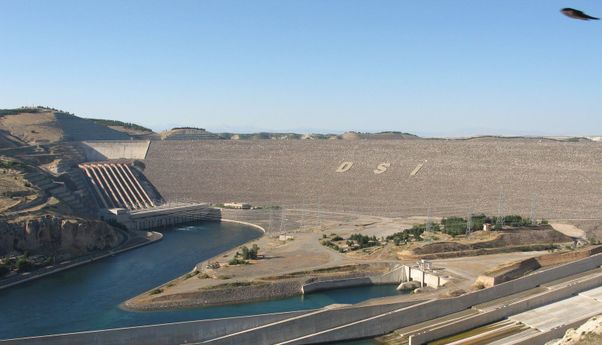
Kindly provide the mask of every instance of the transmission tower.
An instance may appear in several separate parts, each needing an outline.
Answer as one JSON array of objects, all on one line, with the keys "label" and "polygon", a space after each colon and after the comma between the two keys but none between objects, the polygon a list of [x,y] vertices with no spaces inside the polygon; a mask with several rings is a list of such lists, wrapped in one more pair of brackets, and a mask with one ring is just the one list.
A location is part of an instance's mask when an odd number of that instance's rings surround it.
[{"label": "transmission tower", "polygon": [[273,213],[274,211],[272,206],[270,209],[269,222],[269,226],[268,228],[270,233],[272,233],[273,217]]},{"label": "transmission tower", "polygon": [[498,203],[498,208],[497,212],[498,216],[496,220],[496,224],[499,228],[503,227],[504,223],[503,209],[504,199],[504,195],[503,186],[500,191]]},{"label": "transmission tower", "polygon": [[468,237],[472,231],[472,213],[469,207],[467,215],[467,224],[466,233]]},{"label": "transmission tower", "polygon": [[280,229],[280,233],[283,233],[283,228],[285,220],[285,210],[283,207],[281,210],[281,218]]},{"label": "transmission tower", "polygon": [[317,198],[318,206],[317,204],[318,214],[318,221],[320,229],[320,232],[322,229],[322,219],[321,210],[322,212],[321,205],[321,198],[319,193],[318,192]]},{"label": "transmission tower", "polygon": [[536,216],[536,212],[538,205],[538,194],[536,193],[534,193],[532,197],[531,209],[530,218],[533,225],[536,225],[537,223]]}]

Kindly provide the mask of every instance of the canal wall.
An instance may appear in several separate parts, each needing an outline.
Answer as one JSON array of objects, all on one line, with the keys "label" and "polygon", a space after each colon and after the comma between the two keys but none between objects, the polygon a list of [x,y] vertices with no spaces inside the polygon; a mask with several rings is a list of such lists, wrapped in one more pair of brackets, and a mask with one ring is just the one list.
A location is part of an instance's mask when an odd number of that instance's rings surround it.
[{"label": "canal wall", "polygon": [[302,294],[306,294],[326,290],[354,287],[373,285],[373,282],[370,277],[357,277],[359,278],[354,278],[331,280],[321,281],[304,284],[301,289]]},{"label": "canal wall", "polygon": [[[182,333],[188,334],[190,341],[206,341],[210,344],[271,344],[279,341],[288,344],[309,344],[372,337],[389,333],[401,328],[467,309],[475,305],[480,304],[523,291],[566,277],[597,268],[602,265],[602,254],[598,254],[582,260],[541,271],[485,289],[469,293],[461,296],[415,303],[411,302],[363,306],[353,306],[338,308],[325,308],[306,314],[301,314],[274,322],[260,322],[265,315],[250,316],[240,321],[225,322],[218,320],[197,321],[203,323],[187,328],[178,324],[156,325],[123,329],[81,333],[49,337],[20,339],[10,343],[0,342],[0,344],[46,344],[57,345],[81,343],[102,345],[125,344],[182,344]],[[571,291],[567,290],[543,297],[538,303],[544,303]],[[205,327],[216,328],[233,327],[216,336]],[[110,332],[122,332],[119,337],[97,337],[98,332],[110,335]],[[583,288],[598,281],[583,282],[574,284],[574,288]],[[127,338],[127,342],[113,342]],[[565,286],[572,286],[570,282]]]},{"label": "canal wall", "polygon": [[266,233],[266,229],[259,225],[252,223],[243,221],[228,219],[226,219],[223,218],[219,220],[222,222],[234,223],[249,226],[257,229],[261,231],[265,234]]},{"label": "canal wall", "polygon": [[517,301],[507,305],[456,321],[448,322],[444,326],[436,327],[414,335],[410,336],[410,345],[418,345],[427,343],[434,340],[443,338],[494,322],[499,321],[509,316],[568,298],[580,292],[588,290],[602,285],[602,274],[598,274],[588,279],[585,279],[578,284],[570,282],[560,287]]},{"label": "canal wall", "polygon": [[276,322],[281,320],[299,316],[313,312],[310,310],[305,311],[299,311],[217,319],[181,322],[145,326],[141,326],[104,330],[62,334],[34,337],[21,338],[6,340],[0,340],[1,345],[75,345],[88,344],[121,345],[142,344],[151,345],[183,344],[187,343],[198,342],[266,324]]},{"label": "canal wall", "polygon": [[287,341],[289,339],[311,333],[330,328],[355,322],[364,318],[378,315],[392,311],[400,308],[404,308],[417,303],[415,301],[386,304],[363,306],[351,306],[332,309],[328,307],[316,312],[298,317],[285,320],[280,322],[246,330],[235,334],[230,334],[226,336],[209,340],[205,343],[214,345],[265,344],[273,344]]},{"label": "canal wall", "polygon": [[582,272],[594,269],[602,265],[602,254],[598,254],[589,258],[546,270],[537,272],[515,280],[503,283],[493,287],[473,292],[457,297],[433,300],[373,316],[366,315],[366,317],[358,321],[306,335],[298,338],[292,338],[285,344],[308,344],[339,341],[343,340],[373,337],[389,333],[401,328],[464,310],[473,306],[529,289],[559,279]]},{"label": "canal wall", "polygon": [[411,272],[414,269],[415,277],[420,279],[422,286],[426,285],[431,286],[438,287],[444,284],[446,281],[441,284],[441,280],[436,276],[426,272],[418,271],[421,272],[420,277],[416,274],[417,269],[404,265],[398,265],[385,274],[365,277],[362,277],[327,280],[308,283],[303,285],[301,289],[303,294],[306,294],[326,290],[373,285],[398,284],[411,280],[412,276]]},{"label": "canal wall", "polygon": [[416,281],[420,282],[422,287],[426,286],[438,288],[446,284],[448,280],[428,271],[421,270],[418,268],[405,265],[399,265],[388,272],[384,274],[376,276],[362,277],[330,280],[307,283],[302,286],[302,293],[304,294],[333,289],[353,287],[373,285],[398,284],[410,281]]}]

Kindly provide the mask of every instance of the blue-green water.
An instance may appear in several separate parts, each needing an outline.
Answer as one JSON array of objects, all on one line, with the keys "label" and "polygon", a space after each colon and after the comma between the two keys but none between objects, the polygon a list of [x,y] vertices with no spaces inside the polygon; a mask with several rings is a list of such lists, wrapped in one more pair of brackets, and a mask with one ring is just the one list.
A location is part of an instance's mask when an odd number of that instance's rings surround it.
[{"label": "blue-green water", "polygon": [[164,232],[164,239],[157,243],[143,247],[100,261],[62,272],[8,289],[0,291],[0,339],[68,332],[222,317],[317,308],[334,303],[355,303],[371,298],[387,296],[397,293],[394,286],[377,286],[335,290],[303,296],[262,302],[174,311],[148,312],[131,312],[120,309],[119,304],[126,300],[189,271],[197,263],[260,236],[260,232],[242,225],[223,223],[208,223],[199,225],[176,228]]}]

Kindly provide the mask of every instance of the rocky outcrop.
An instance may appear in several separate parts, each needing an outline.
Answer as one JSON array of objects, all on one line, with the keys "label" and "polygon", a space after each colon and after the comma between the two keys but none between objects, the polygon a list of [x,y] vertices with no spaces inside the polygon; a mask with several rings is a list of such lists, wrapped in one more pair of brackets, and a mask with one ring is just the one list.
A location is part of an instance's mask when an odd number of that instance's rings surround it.
[{"label": "rocky outcrop", "polygon": [[569,329],[565,334],[563,338],[554,340],[545,344],[548,345],[589,345],[600,344],[602,341],[602,317],[599,315],[590,319],[585,323],[576,329]]},{"label": "rocky outcrop", "polygon": [[54,216],[44,216],[44,217],[18,222],[10,222],[0,221],[0,255],[6,255],[12,253],[22,253],[27,252],[31,254],[58,255],[65,257],[74,257],[84,255],[95,251],[108,249],[118,246],[122,241],[124,235],[117,230],[103,222],[90,220],[76,219],[66,219]]}]

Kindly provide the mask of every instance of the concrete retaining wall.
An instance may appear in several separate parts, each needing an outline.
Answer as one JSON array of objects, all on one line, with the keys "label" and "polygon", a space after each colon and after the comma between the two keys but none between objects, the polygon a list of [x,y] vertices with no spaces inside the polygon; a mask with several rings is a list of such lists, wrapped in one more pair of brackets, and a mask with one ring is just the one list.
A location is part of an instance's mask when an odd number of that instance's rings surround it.
[{"label": "concrete retaining wall", "polygon": [[312,334],[287,342],[287,344],[302,344],[339,341],[341,340],[374,337],[392,332],[400,328],[464,310],[472,306],[510,295],[522,291],[533,288],[545,283],[599,267],[602,263],[602,254],[598,254],[589,258],[546,270],[537,272],[513,281],[503,283],[496,286],[457,297],[430,301],[371,317],[367,314],[364,319],[327,330]]},{"label": "concrete retaining wall", "polygon": [[373,284],[372,280],[368,277],[362,277],[358,278],[354,278],[334,280],[322,281],[310,283],[306,284],[302,286],[302,293],[305,294],[320,291],[340,288],[353,287],[372,285]]},{"label": "concrete retaining wall", "polygon": [[80,146],[83,150],[87,161],[100,161],[112,159],[145,159],[150,145],[150,141],[130,140],[132,141],[89,141],[81,142]]},{"label": "concrete retaining wall", "polygon": [[410,345],[419,345],[478,327],[497,321],[501,320],[509,316],[516,314],[570,297],[578,293],[602,285],[602,274],[599,274],[578,284],[568,284],[562,287],[533,296],[494,310],[489,311],[454,322],[449,323],[443,326],[434,328],[419,334],[410,336]]},{"label": "concrete retaining wall", "polygon": [[372,282],[377,285],[380,284],[388,284],[399,283],[405,281],[406,277],[405,270],[405,265],[400,265],[394,268],[388,272],[380,276],[371,277]]},{"label": "concrete retaining wall", "polygon": [[[589,258],[539,272],[489,288],[457,297],[434,300],[412,304],[412,302],[365,306],[356,306],[333,309],[323,309],[309,315],[303,315],[293,318],[280,318],[284,320],[267,326],[265,319],[271,317],[263,315],[231,319],[197,321],[185,323],[146,326],[142,327],[36,338],[25,340],[13,341],[12,344],[79,344],[83,343],[104,344],[172,344],[213,339],[207,342],[213,344],[271,344],[277,342],[283,342],[289,344],[305,344],[337,341],[378,336],[418,323],[464,310],[473,306],[539,286],[539,285],[582,272],[594,269],[602,265],[602,253]],[[543,303],[574,290],[563,291],[559,289],[550,292],[547,296],[534,297],[532,303]],[[586,279],[580,284],[566,284],[565,289],[581,289],[600,282]],[[528,304],[527,309],[537,304]],[[213,338],[227,335],[218,339]]]},{"label": "concrete retaining wall", "polygon": [[531,337],[512,343],[512,345],[529,345],[544,344],[554,339],[562,338],[567,330],[571,328],[576,328],[585,322],[588,318],[577,321],[551,330],[547,332],[535,335]]},{"label": "concrete retaining wall", "polygon": [[212,338],[273,322],[305,314],[312,311],[296,311],[294,312],[269,314],[240,317],[218,319],[194,321],[145,326],[63,334],[47,336],[22,338],[9,340],[0,340],[0,344],[5,345],[74,345],[89,344],[120,345],[142,344],[149,345],[157,345],[180,344],[203,341]]},{"label": "concrete retaining wall", "polygon": [[230,345],[249,344],[272,344],[285,341],[292,338],[309,334],[359,320],[359,319],[380,314],[414,304],[416,302],[403,302],[399,303],[368,306],[348,307],[333,309],[325,309],[319,312],[293,319],[288,320],[275,324],[250,330],[218,339],[210,340],[207,344],[226,344]]}]

